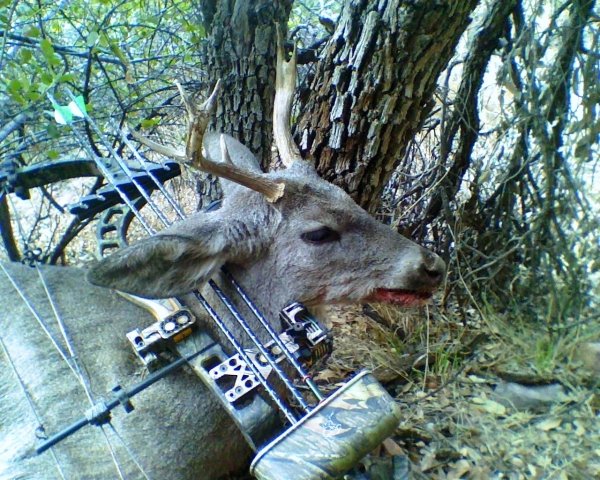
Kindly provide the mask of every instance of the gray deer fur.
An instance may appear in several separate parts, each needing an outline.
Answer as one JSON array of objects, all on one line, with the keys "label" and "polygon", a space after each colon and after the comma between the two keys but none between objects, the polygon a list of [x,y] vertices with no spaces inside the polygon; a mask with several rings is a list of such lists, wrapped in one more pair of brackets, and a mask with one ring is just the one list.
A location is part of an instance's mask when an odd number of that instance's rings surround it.
[{"label": "gray deer fur", "polygon": [[[180,296],[202,286],[209,277],[219,278],[219,267],[226,265],[278,330],[277,312],[290,301],[299,301],[314,309],[327,304],[382,300],[407,302],[414,291],[424,298],[441,282],[445,266],[440,258],[374,220],[339,188],[319,178],[312,165],[300,163],[268,175],[285,183],[285,194],[277,202],[269,203],[258,193],[224,180],[225,199],[219,211],[198,213],[97,263],[88,271],[64,267],[42,267],[41,270],[96,397],[101,397],[119,382],[126,387],[138,382],[145,374],[126,341],[125,332],[152,323],[150,315],[112,292],[112,288],[148,297]],[[116,409],[112,424],[151,479],[216,479],[246,469],[251,453],[239,432],[213,397],[192,373],[184,369],[165,378],[134,399],[135,412],[128,414]],[[40,416],[48,435],[81,416],[89,406],[83,390],[4,274],[0,271],[0,335]],[[37,421],[4,355],[0,353],[0,479],[52,479],[60,477],[50,451],[36,457],[35,451]],[[106,479],[118,477],[100,428],[87,426],[52,449],[67,479]],[[43,318],[61,345],[65,347],[36,270],[22,265],[8,264],[7,269]],[[110,437],[125,478],[143,478],[110,427],[103,428]],[[233,162],[260,171],[257,160],[243,145],[228,136],[227,142]],[[220,160],[218,136],[207,133],[204,143],[208,158]],[[313,242],[304,234],[328,227],[336,235],[325,242]]]}]

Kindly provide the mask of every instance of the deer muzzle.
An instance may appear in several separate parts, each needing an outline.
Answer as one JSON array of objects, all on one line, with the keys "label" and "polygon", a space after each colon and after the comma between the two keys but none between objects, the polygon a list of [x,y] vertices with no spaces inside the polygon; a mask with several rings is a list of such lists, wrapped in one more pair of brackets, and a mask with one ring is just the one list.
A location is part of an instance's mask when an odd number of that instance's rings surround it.
[{"label": "deer muzzle", "polygon": [[391,288],[379,288],[370,294],[366,301],[371,302],[390,303],[405,306],[418,306],[428,302],[436,289],[443,281],[446,271],[446,264],[438,255],[426,249],[419,247],[417,251],[408,256],[405,254],[400,261]]}]

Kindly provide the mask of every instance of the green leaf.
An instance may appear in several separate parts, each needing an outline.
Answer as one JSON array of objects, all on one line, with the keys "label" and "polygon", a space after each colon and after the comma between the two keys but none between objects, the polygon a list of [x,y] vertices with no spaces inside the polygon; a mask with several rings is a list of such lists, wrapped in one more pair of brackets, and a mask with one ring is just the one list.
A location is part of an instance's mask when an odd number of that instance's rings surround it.
[{"label": "green leaf", "polygon": [[105,33],[101,33],[99,39],[99,45],[103,48],[111,47],[110,46],[110,41]]},{"label": "green leaf", "polygon": [[23,87],[21,83],[18,79],[13,79],[8,83],[7,88],[7,90],[12,94],[17,94]]},{"label": "green leaf", "polygon": [[40,41],[40,47],[42,51],[42,52],[46,58],[52,57],[54,54],[54,49],[50,40],[46,38],[45,38]]},{"label": "green leaf", "polygon": [[58,80],[60,82],[72,82],[76,80],[76,75],[72,73],[68,73],[66,74],[61,75]]},{"label": "green leaf", "polygon": [[51,72],[47,71],[43,71],[41,75],[41,80],[44,84],[49,85],[53,83],[54,79],[54,78]]},{"label": "green leaf", "polygon": [[22,48],[19,53],[20,59],[23,65],[24,64],[28,64],[31,59],[33,55],[31,50],[26,48]]},{"label": "green leaf", "polygon": [[59,138],[60,134],[60,133],[57,127],[53,123],[49,123],[46,128],[48,135],[51,139],[55,139]]},{"label": "green leaf", "polygon": [[24,97],[20,94],[16,92],[9,92],[10,94],[10,96],[13,100],[21,105],[25,105],[27,103]]},{"label": "green leaf", "polygon": [[19,79],[21,86],[22,91],[25,92],[31,89],[31,84],[29,78],[26,76],[22,75]]},{"label": "green leaf", "polygon": [[56,55],[53,55],[49,57],[48,56],[47,60],[50,66],[58,66],[62,63],[61,62],[60,58]]},{"label": "green leaf", "polygon": [[36,38],[40,37],[41,33],[40,29],[34,26],[32,26],[25,32],[25,36],[32,38]]},{"label": "green leaf", "polygon": [[129,63],[126,57],[121,49],[117,43],[113,42],[110,43],[110,48],[114,55],[118,57],[121,62],[126,65]]},{"label": "green leaf", "polygon": [[47,155],[50,160],[56,160],[58,157],[59,159],[59,152],[55,150],[49,150],[48,152],[47,150]]},{"label": "green leaf", "polygon": [[35,91],[31,90],[32,91],[28,91],[25,96],[26,96],[27,99],[33,102],[37,101],[41,98],[41,94]]},{"label": "green leaf", "polygon": [[145,119],[140,122],[141,127],[144,128],[150,128],[159,124],[160,123],[160,119],[161,118],[158,117],[151,119]]},{"label": "green leaf", "polygon": [[96,43],[98,41],[99,35],[97,31],[93,31],[88,35],[86,43],[89,48],[93,47]]}]

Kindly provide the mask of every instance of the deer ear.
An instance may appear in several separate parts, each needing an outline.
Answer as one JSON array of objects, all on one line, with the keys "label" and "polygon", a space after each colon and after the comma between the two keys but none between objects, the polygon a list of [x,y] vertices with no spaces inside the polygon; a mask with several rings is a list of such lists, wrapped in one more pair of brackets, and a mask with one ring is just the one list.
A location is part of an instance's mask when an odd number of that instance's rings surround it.
[{"label": "deer ear", "polygon": [[228,259],[221,248],[216,250],[201,241],[178,235],[163,234],[148,238],[123,249],[99,262],[88,271],[87,280],[93,284],[118,290],[148,298],[164,298],[183,294],[201,286]]},{"label": "deer ear", "polygon": [[241,222],[231,219],[226,222],[209,214],[202,214],[175,225],[157,235],[147,238],[120,250],[114,254],[101,260],[88,271],[87,278],[91,284],[118,290],[148,298],[163,298],[185,294],[201,286],[227,261],[243,257],[250,251],[257,253],[262,247],[263,241],[258,234],[250,237],[238,233],[255,230],[246,221],[242,227]]}]

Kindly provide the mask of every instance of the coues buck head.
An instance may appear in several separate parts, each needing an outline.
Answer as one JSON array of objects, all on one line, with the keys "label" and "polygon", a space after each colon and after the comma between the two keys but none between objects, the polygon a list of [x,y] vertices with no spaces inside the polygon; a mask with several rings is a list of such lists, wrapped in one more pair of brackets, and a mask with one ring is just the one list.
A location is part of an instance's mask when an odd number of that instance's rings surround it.
[{"label": "coues buck head", "polygon": [[220,209],[210,213],[198,213],[150,238],[141,241],[103,260],[91,269],[88,279],[94,284],[113,288],[144,297],[166,297],[180,295],[202,286],[222,265],[226,265],[248,289],[268,299],[259,301],[267,312],[275,313],[293,299],[311,307],[327,304],[374,301],[410,305],[426,301],[443,279],[446,264],[437,255],[405,238],[374,219],[340,188],[320,178],[312,162],[302,159],[291,137],[289,121],[295,82],[295,57],[285,62],[281,46],[278,52],[278,68],[274,114],[274,137],[285,169],[263,174],[258,161],[248,149],[232,137],[205,132],[210,113],[216,102],[217,88],[201,108],[193,106],[182,91],[189,118],[188,140],[185,152],[179,152],[136,135],[139,140],[156,151],[221,177],[225,199]]}]

